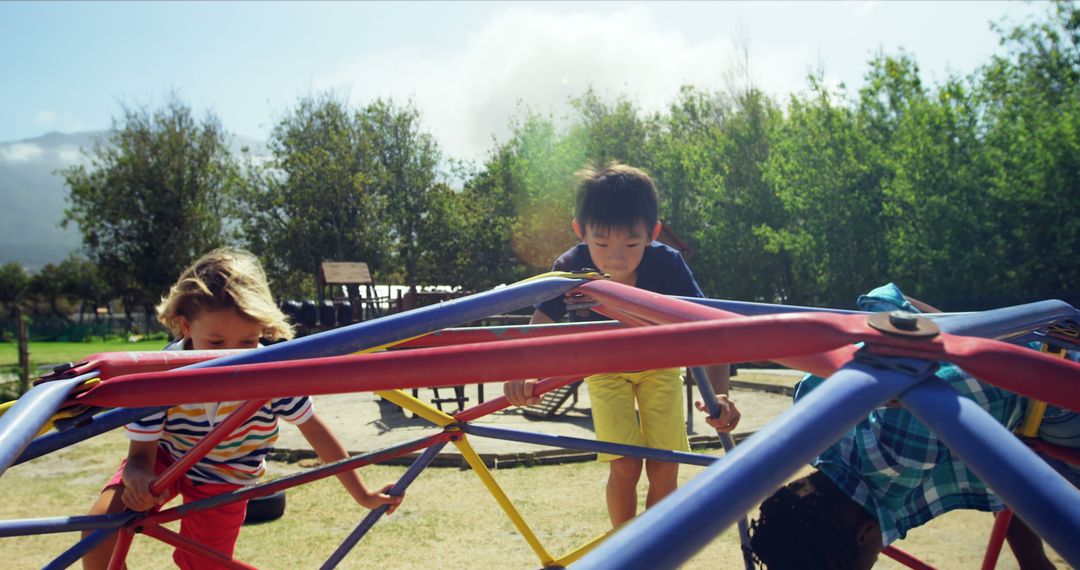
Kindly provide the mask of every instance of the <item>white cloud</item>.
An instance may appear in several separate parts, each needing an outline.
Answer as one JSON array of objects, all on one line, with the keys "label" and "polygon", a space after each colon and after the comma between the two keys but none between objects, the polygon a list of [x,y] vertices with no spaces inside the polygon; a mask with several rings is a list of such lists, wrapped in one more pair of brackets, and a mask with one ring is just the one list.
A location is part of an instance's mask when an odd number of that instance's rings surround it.
[{"label": "white cloud", "polygon": [[48,126],[56,123],[58,116],[56,112],[49,110],[42,110],[36,114],[33,121],[37,125]]},{"label": "white cloud", "polygon": [[499,14],[465,42],[460,50],[434,55],[411,50],[382,51],[350,62],[331,75],[315,80],[316,89],[340,89],[350,94],[354,103],[365,103],[376,97],[412,98],[421,109],[425,126],[434,133],[448,156],[478,159],[491,145],[492,135],[505,140],[509,118],[517,113],[520,101],[539,112],[561,114],[569,98],[581,95],[591,86],[604,98],[625,94],[646,111],[658,110],[672,102],[680,86],[690,84],[708,90],[724,88],[736,56],[732,40],[723,34],[694,43],[678,32],[660,28],[646,8],[633,7],[601,13],[560,14],[533,8],[513,8]]},{"label": "white cloud", "polygon": [[875,0],[859,2],[855,14],[855,18],[857,22],[865,22],[871,19],[879,6],[880,2]]},{"label": "white cloud", "polygon": [[82,150],[79,146],[73,145],[62,145],[55,150],[58,159],[67,164],[73,164],[84,160]]},{"label": "white cloud", "polygon": [[32,143],[13,143],[0,146],[0,158],[10,162],[27,162],[36,160],[42,156],[43,152],[41,147]]}]

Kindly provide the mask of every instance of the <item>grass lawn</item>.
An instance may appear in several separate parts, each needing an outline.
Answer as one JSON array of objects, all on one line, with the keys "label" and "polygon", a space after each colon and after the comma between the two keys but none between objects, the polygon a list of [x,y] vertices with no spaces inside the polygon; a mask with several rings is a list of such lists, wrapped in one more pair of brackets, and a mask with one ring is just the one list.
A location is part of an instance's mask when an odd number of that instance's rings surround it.
[{"label": "grass lawn", "polygon": [[[31,342],[29,346],[29,352],[31,363],[31,374],[34,374],[37,366],[70,362],[76,362],[86,356],[97,353],[104,352],[137,351],[150,351],[161,350],[168,342],[160,339],[130,342],[124,339],[112,339],[103,341],[87,342]],[[18,365],[18,347],[16,342],[12,341],[0,344],[0,368]]]}]

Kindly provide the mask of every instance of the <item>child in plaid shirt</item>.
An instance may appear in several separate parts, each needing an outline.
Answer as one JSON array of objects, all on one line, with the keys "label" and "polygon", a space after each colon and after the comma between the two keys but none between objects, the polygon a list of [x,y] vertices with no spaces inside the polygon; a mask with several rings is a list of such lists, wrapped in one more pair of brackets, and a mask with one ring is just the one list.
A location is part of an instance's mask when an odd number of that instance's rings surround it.
[{"label": "child in plaid shirt", "polygon": [[[883,407],[872,410],[866,419],[847,431],[843,437],[815,460],[816,471],[781,488],[761,505],[759,517],[752,524],[751,546],[757,559],[772,570],[791,568],[871,568],[882,548],[937,516],[954,509],[1000,511],[1006,506],[923,424],[908,411],[898,407]],[[942,362],[935,376],[978,404],[1009,430],[1015,429],[1023,419],[1027,398],[979,381],[952,365]],[[1018,517],[1013,518],[1007,537],[1023,568],[1052,568],[1039,539]],[[934,308],[904,296],[892,282],[858,298],[859,308],[870,311],[939,312]],[[796,387],[796,402],[825,380],[810,375]],[[1052,464],[1076,485],[1078,477],[1063,464]]]}]

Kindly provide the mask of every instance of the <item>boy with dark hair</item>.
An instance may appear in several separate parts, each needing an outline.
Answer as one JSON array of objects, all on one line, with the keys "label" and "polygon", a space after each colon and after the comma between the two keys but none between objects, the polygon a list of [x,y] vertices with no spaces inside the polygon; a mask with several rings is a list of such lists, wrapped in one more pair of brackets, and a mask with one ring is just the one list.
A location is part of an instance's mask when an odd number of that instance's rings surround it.
[{"label": "boy with dark hair", "polygon": [[[841,570],[871,568],[884,547],[937,516],[954,509],[1001,511],[1005,505],[922,423],[905,408],[885,406],[874,409],[814,461],[815,471],[778,490],[761,504],[758,519],[752,522],[750,544],[756,558],[771,570],[818,568]],[[1023,397],[977,380],[950,363],[941,363],[935,376],[981,406],[1006,428],[1015,429],[1023,418],[1027,400]],[[1022,568],[1054,568],[1044,553],[1040,539],[1016,516],[1006,536]],[[939,311],[904,295],[892,282],[860,297],[857,304],[862,311]],[[796,386],[796,402],[825,380],[810,375]],[[1062,463],[1048,458],[1052,466],[1077,485],[1076,476]]]},{"label": "boy with dark hair", "polygon": [[[704,296],[679,252],[654,240],[660,235],[657,191],[651,178],[640,169],[612,162],[601,168],[587,168],[579,173],[572,227],[582,242],[556,259],[552,270],[574,272],[592,268],[608,275],[612,280],[661,294],[697,297]],[[601,441],[679,451],[689,451],[683,412],[681,368],[593,375],[585,379],[589,390],[596,437]],[[677,488],[678,464],[600,453],[599,460],[609,462],[610,469],[606,496],[611,523],[616,527],[636,516],[637,486],[643,466],[649,483],[646,504],[648,508]],[[727,364],[707,368],[721,411],[720,417],[707,419],[710,426],[722,431],[733,431],[741,416],[728,396],[729,372]],[[503,389],[510,402],[518,406],[539,403],[540,398],[534,395],[536,380],[506,382]],[[531,323],[554,323],[568,312],[563,298],[555,298],[537,305]],[[603,318],[591,312],[572,311],[571,320],[598,320]],[[697,409],[705,411],[704,403],[697,402]]]}]

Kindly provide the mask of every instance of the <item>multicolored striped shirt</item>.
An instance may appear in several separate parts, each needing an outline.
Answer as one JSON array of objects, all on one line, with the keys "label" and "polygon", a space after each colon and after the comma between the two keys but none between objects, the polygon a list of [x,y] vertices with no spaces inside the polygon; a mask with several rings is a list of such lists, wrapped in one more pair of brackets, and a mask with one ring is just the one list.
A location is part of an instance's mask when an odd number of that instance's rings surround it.
[{"label": "multicolored striped shirt", "polygon": [[[250,485],[255,483],[266,471],[266,458],[278,437],[278,418],[298,425],[308,420],[314,413],[312,401],[308,396],[275,399],[268,402],[189,470],[187,476],[194,482]],[[201,440],[243,402],[216,402],[179,405],[127,425],[125,429],[128,439],[135,441],[159,441],[158,453],[165,452],[177,460]],[[166,350],[181,349],[185,342],[181,341],[169,346]]]},{"label": "multicolored striped shirt", "polygon": [[[1005,506],[928,428],[904,408],[880,407],[871,411],[866,419],[847,431],[840,440],[817,458],[814,464],[836,484],[840,490],[877,517],[880,525],[883,544],[887,545],[906,536],[908,531],[952,509],[975,509],[985,511],[1001,511]],[[935,375],[984,409],[1008,429],[1016,429],[1023,417],[1027,400],[1015,394],[979,381],[952,365],[943,363]],[[796,387],[796,401],[822,382],[821,377],[809,376]]]}]

